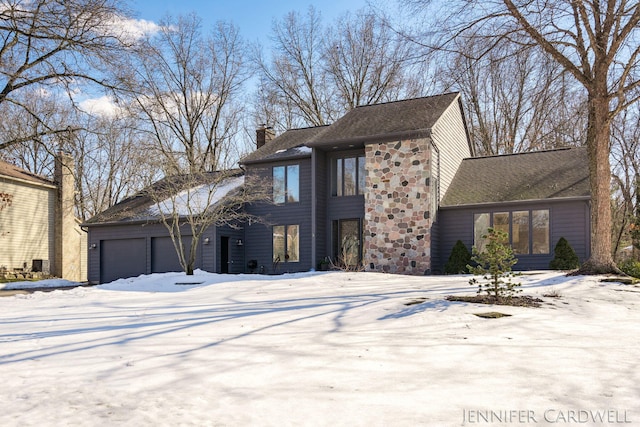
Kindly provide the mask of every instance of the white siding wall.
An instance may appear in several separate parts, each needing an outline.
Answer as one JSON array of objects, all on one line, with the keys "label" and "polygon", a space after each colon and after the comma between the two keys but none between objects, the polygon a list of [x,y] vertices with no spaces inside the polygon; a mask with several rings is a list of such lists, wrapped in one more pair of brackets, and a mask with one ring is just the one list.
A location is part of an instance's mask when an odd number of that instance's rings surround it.
[{"label": "white siding wall", "polygon": [[462,112],[457,98],[448,108],[432,128],[432,140],[436,145],[440,153],[440,187],[439,196],[440,200],[443,198],[459,167],[463,159],[471,157],[471,153],[463,119]]},{"label": "white siding wall", "polygon": [[33,259],[49,260],[52,268],[54,264],[54,211],[56,192],[55,188],[42,187],[0,178],[0,192],[12,195],[12,204],[0,211],[0,267],[4,266],[8,268],[23,268],[25,262],[30,269]]}]

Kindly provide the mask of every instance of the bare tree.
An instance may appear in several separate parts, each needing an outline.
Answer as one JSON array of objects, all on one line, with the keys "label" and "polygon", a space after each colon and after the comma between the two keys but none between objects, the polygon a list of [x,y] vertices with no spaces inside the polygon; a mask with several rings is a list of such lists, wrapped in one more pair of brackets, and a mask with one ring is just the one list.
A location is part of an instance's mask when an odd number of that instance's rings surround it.
[{"label": "bare tree", "polygon": [[156,216],[168,231],[176,251],[180,265],[187,275],[192,275],[194,271],[200,239],[209,227],[228,226],[234,228],[249,220],[259,221],[260,219],[248,214],[244,208],[247,203],[267,201],[269,194],[263,185],[244,176],[239,169],[213,172],[199,172],[168,177],[147,187],[142,193],[153,201],[152,215]]},{"label": "bare tree", "polygon": [[329,26],[323,24],[320,14],[312,6],[305,15],[291,12],[273,24],[272,37],[274,48],[272,57],[265,57],[260,47],[256,48],[254,58],[261,79],[254,107],[257,123],[264,122],[281,130],[293,127],[326,125],[337,119],[349,110],[357,106],[422,95],[422,81],[407,71],[419,64],[411,60],[411,52],[409,43],[392,31],[382,18],[363,9],[354,15],[345,14]]},{"label": "bare tree", "polygon": [[192,173],[216,170],[220,167],[234,163],[234,138],[238,131],[242,104],[239,100],[242,86],[249,76],[244,65],[245,48],[236,28],[226,23],[218,22],[209,36],[203,37],[199,18],[193,15],[163,22],[161,31],[157,35],[147,38],[136,50],[135,58],[132,64],[131,91],[134,95],[132,105],[142,123],[141,131],[146,134],[151,144],[148,148],[163,158],[165,170],[168,174]]},{"label": "bare tree", "polygon": [[[612,257],[611,228],[612,221],[610,200],[611,182],[611,169],[609,161],[612,120],[629,106],[640,99],[640,77],[637,69],[640,64],[640,1],[612,0],[606,2],[579,0],[559,0],[552,2],[539,0],[458,1],[457,15],[443,16],[441,46],[461,37],[480,38],[497,41],[504,40],[523,46],[539,46],[585,89],[587,100],[587,126],[585,143],[588,147],[592,205],[591,214],[591,256],[579,270],[583,273],[618,272]],[[405,3],[424,7],[430,4],[430,0],[406,0]]]},{"label": "bare tree", "polygon": [[[136,50],[130,71],[133,99],[130,106],[140,120],[139,130],[149,157],[150,165],[167,177],[158,184],[149,185],[145,191],[156,205],[158,215],[169,232],[182,266],[187,274],[193,274],[193,267],[200,238],[207,228],[213,225],[232,224],[244,215],[241,204],[262,198],[259,190],[226,192],[230,179],[239,179],[223,171],[237,161],[236,139],[242,111],[242,104],[239,99],[243,84],[249,76],[244,63],[245,47],[235,27],[221,22],[216,24],[210,34],[203,36],[200,19],[192,15],[175,19],[165,20],[159,33],[142,41]],[[221,190],[227,195],[222,202]]]},{"label": "bare tree", "polygon": [[148,154],[144,148],[141,137],[136,131],[133,120],[125,115],[101,116],[87,118],[81,125],[84,130],[73,132],[65,145],[65,151],[69,152],[76,160],[76,204],[79,217],[86,220],[114,205],[126,197],[140,190],[143,184],[137,177],[144,176],[159,178],[156,170],[150,166],[146,158]]},{"label": "bare tree", "polygon": [[354,16],[348,13],[339,18],[336,24],[328,29],[326,33],[323,56],[326,69],[333,84],[337,89],[336,97],[342,113],[359,106],[393,100],[414,95],[414,93],[406,94],[404,81],[411,56],[410,46],[406,39],[397,36],[382,18],[362,10]]},{"label": "bare tree", "polygon": [[[25,99],[21,104],[32,111],[38,111],[39,117],[25,115],[22,107],[10,103],[3,105],[4,119],[0,124],[0,139],[5,140],[20,141],[6,147],[3,151],[6,157],[11,159],[18,166],[35,174],[49,177],[53,177],[53,158],[57,150],[61,148],[60,144],[68,138],[69,134],[68,129],[75,126],[75,115],[69,103],[65,101],[64,97],[53,93],[25,88],[23,92]],[[51,127],[61,131],[51,134],[41,134],[42,122],[46,122]],[[32,139],[25,139],[24,135],[31,135]]]},{"label": "bare tree", "polygon": [[112,63],[123,45],[123,34],[118,25],[124,14],[118,0],[8,0],[0,4],[0,111],[3,115],[9,112],[19,113],[24,120],[29,120],[33,125],[23,133],[4,134],[0,142],[0,151],[14,144],[41,140],[47,136],[67,133],[67,126],[49,118],[46,111],[42,111],[29,101],[29,96],[39,91],[72,94],[78,84],[93,84],[103,88],[112,86],[101,71],[107,63]]},{"label": "bare tree", "polygon": [[[612,208],[613,228],[612,232],[613,246],[613,253],[617,254],[623,244],[633,244],[634,248],[639,248],[640,244],[638,240],[639,233],[634,230],[630,230],[630,227],[635,227],[640,218],[639,214],[640,209],[638,185],[640,184],[640,105],[636,104],[623,112],[614,119],[612,126],[612,142],[611,155],[613,178],[613,193]],[[637,255],[638,250],[634,249],[634,253]]]},{"label": "bare tree", "polygon": [[263,85],[268,83],[269,91],[262,89],[270,98],[282,106],[291,106],[298,121],[310,126],[318,126],[328,124],[337,117],[338,113],[331,101],[332,97],[330,86],[323,68],[323,34],[321,14],[310,6],[305,17],[297,12],[290,12],[281,21],[274,21],[272,29],[273,53],[272,58],[264,58],[260,47],[254,48],[254,59],[263,80]]},{"label": "bare tree", "polygon": [[579,125],[584,112],[584,101],[579,94],[574,93],[576,84],[574,80],[566,77],[564,70],[543,52],[536,48],[525,49],[505,43],[494,45],[488,50],[484,39],[462,39],[457,42],[453,52],[434,52],[433,57],[438,57],[441,64],[440,84],[446,90],[454,89],[462,91],[466,108],[471,137],[479,154],[490,155],[531,151],[569,146],[582,145],[584,133]]}]

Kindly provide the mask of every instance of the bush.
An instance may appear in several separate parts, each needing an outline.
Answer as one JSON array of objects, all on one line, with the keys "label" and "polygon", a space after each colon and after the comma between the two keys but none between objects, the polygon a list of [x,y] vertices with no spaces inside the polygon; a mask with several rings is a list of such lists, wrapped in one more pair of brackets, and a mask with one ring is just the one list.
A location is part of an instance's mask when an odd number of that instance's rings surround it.
[{"label": "bush", "polygon": [[478,264],[476,267],[468,266],[469,271],[475,275],[483,276],[484,283],[474,277],[468,282],[472,285],[478,285],[478,293],[485,292],[499,302],[506,298],[510,298],[516,293],[521,291],[517,287],[521,284],[510,281],[513,277],[518,275],[511,272],[511,267],[516,264],[518,260],[514,256],[512,248],[503,242],[508,242],[508,234],[502,231],[490,227],[487,234],[481,237],[488,241],[483,251],[478,251],[477,247],[473,247],[473,252],[472,261]]},{"label": "bush", "polygon": [[445,274],[462,274],[468,272],[467,265],[471,264],[471,254],[464,243],[459,239],[454,246],[449,257],[444,269]]},{"label": "bush", "polygon": [[620,263],[618,267],[626,274],[633,277],[640,279],[640,261],[632,260],[627,260]]},{"label": "bush", "polygon": [[580,264],[579,259],[574,250],[565,238],[561,237],[556,245],[554,249],[554,256],[549,265],[552,270],[570,270],[578,268]]}]

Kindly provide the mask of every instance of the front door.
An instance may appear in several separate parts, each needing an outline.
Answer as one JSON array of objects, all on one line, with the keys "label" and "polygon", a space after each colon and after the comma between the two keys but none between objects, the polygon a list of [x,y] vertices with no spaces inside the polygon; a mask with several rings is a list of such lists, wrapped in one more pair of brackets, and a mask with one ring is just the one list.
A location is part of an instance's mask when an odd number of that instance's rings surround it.
[{"label": "front door", "polygon": [[359,265],[361,260],[361,250],[362,236],[359,219],[341,219],[333,222],[333,248],[334,256],[340,265],[348,267],[354,267]]},{"label": "front door", "polygon": [[220,246],[221,262],[221,268],[220,272],[224,274],[229,273],[229,236],[221,236]]}]

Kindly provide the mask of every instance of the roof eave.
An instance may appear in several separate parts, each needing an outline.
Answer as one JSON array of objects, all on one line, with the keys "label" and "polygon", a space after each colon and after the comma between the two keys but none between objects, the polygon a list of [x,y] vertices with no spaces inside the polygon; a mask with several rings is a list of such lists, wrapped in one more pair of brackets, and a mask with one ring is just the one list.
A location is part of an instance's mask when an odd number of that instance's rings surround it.
[{"label": "roof eave", "polygon": [[54,182],[50,181],[45,181],[43,178],[43,181],[39,181],[20,178],[9,175],[4,174],[0,174],[0,178],[3,179],[9,180],[23,184],[45,188],[54,189],[58,189]]},{"label": "roof eave", "polygon": [[574,201],[590,201],[591,197],[589,196],[570,196],[566,197],[560,197],[536,199],[513,200],[505,201],[497,201],[450,205],[441,205],[438,209],[447,210],[471,208],[479,207],[478,208],[494,206],[499,206],[523,204],[544,203],[569,202]]},{"label": "roof eave", "polygon": [[253,159],[244,161],[240,161],[239,164],[243,165],[247,165],[263,163],[269,163],[276,162],[284,160],[293,160],[307,158],[311,158],[311,153],[299,153],[279,157],[271,158],[265,158]]},{"label": "roof eave", "polygon": [[324,148],[336,146],[341,147],[352,145],[361,144],[365,145],[402,139],[414,139],[430,137],[431,135],[431,128],[406,131],[401,131],[381,134],[360,136],[343,139],[334,139],[315,141],[307,143],[306,145],[313,148]]}]

